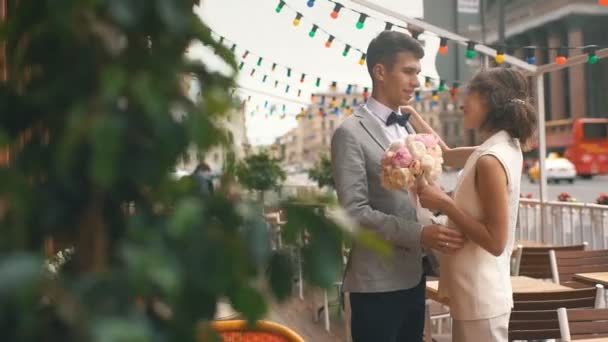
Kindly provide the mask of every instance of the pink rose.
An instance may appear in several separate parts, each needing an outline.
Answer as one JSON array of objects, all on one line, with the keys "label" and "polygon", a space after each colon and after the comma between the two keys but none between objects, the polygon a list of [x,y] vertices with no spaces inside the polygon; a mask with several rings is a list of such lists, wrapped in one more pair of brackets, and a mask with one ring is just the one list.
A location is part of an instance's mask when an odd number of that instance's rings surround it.
[{"label": "pink rose", "polygon": [[396,151],[392,161],[393,166],[397,168],[404,168],[408,167],[412,160],[413,159],[411,154],[407,148],[403,147]]}]

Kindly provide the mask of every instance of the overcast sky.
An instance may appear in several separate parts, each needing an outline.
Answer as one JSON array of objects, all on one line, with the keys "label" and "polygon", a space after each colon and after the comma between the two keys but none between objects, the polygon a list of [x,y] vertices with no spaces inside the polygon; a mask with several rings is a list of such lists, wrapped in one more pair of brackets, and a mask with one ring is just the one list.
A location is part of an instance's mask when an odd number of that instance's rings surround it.
[{"label": "overcast sky", "polygon": [[[248,138],[253,145],[272,143],[275,138],[283,134],[296,125],[295,114],[309,102],[311,92],[326,89],[331,81],[337,81],[343,88],[346,84],[371,85],[365,66],[357,64],[361,54],[353,48],[365,50],[370,40],[384,29],[386,16],[363,8],[347,0],[341,2],[348,7],[360,10],[370,15],[361,31],[355,28],[359,15],[343,8],[337,20],[330,17],[334,4],[327,0],[315,0],[312,9],[307,6],[307,0],[285,0],[286,4],[278,15],[275,11],[279,0],[202,0],[201,7],[196,10],[212,30],[225,37],[227,46],[237,43],[236,54],[239,60],[246,50],[251,51],[244,61],[244,66],[238,78],[238,84],[243,87],[238,92],[243,98],[252,97],[246,108]],[[410,17],[423,17],[422,0],[375,0],[374,2]],[[439,39],[427,37],[421,37],[426,39],[426,58],[422,61],[424,74],[436,78],[434,63]],[[204,59],[210,65],[221,70],[224,66],[201,46],[191,48],[191,56]],[[333,34],[336,38],[331,48],[324,47],[328,36],[323,30]],[[267,100],[269,108],[274,103],[278,109],[271,115],[263,108]],[[297,10],[303,15],[299,26],[292,26]],[[308,34],[313,24],[320,26],[314,38],[310,38]],[[347,57],[342,57],[345,42],[353,46]],[[320,88],[315,88],[315,76],[320,76],[323,80]],[[292,68],[291,78],[287,78],[286,65]],[[274,73],[270,71],[273,61],[279,65]],[[304,83],[300,83],[301,73],[308,74]],[[259,57],[263,57],[262,67],[256,65]],[[250,76],[251,68],[257,68],[254,77]],[[282,118],[282,108],[285,103],[286,115]],[[302,89],[301,98],[297,97],[297,89]],[[278,88],[274,88],[274,80],[280,81]],[[289,93],[285,93],[286,84],[290,84]],[[264,74],[268,75],[267,81],[262,83]],[[394,18],[390,21],[398,23]]]}]

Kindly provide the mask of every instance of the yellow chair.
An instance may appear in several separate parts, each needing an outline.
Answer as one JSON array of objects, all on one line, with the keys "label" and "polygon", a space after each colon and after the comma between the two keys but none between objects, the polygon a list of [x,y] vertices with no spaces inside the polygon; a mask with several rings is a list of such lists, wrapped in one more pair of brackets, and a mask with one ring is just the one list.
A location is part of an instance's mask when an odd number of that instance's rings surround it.
[{"label": "yellow chair", "polygon": [[[220,336],[222,342],[305,342],[300,336],[292,330],[282,325],[267,321],[258,321],[254,327],[249,327],[246,320],[229,320],[225,321],[214,321],[210,323],[210,327],[216,334]],[[202,333],[199,333],[199,341],[204,342],[209,339],[203,338],[209,334],[205,334],[203,329]]]}]

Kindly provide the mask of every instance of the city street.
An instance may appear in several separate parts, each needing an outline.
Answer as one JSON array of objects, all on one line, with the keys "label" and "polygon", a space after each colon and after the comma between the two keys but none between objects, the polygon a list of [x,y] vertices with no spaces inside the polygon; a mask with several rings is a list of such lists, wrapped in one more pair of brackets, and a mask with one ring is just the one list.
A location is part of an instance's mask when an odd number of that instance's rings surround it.
[{"label": "city street", "polygon": [[[601,192],[608,193],[608,175],[597,176],[591,179],[585,179],[577,178],[573,184],[562,182],[558,184],[548,184],[548,196],[549,200],[557,200],[557,196],[563,192],[567,192],[579,202],[594,202]],[[532,194],[533,198],[539,198],[540,189],[538,183],[531,183],[526,175],[522,175],[521,192],[525,197],[528,194]],[[445,172],[442,177],[441,184],[447,190],[452,190],[456,183],[457,172]]]},{"label": "city street", "polygon": [[[562,182],[558,184],[548,184],[548,194],[549,200],[557,200],[558,195],[563,192],[567,192],[579,202],[594,202],[600,193],[608,193],[608,175],[597,176],[591,179],[585,179],[577,178],[573,184]],[[285,184],[287,189],[296,186],[316,186],[316,183],[308,179],[307,173],[300,172],[289,174]],[[525,196],[531,193],[533,198],[539,198],[539,183],[531,183],[526,175],[522,175],[521,193]],[[443,188],[447,190],[452,190],[456,183],[457,172],[450,171],[443,173],[440,182]]]}]

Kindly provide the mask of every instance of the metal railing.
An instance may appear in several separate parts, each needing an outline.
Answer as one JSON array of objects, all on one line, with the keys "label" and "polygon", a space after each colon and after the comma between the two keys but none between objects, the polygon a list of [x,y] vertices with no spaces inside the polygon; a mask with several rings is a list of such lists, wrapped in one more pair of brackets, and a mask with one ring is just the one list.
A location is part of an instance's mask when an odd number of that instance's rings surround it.
[{"label": "metal railing", "polygon": [[[557,245],[579,244],[585,242],[589,243],[587,249],[608,249],[608,206],[589,203],[563,202],[546,202],[541,205],[540,200],[530,199],[520,199],[520,202],[516,232],[516,240],[524,240]],[[541,217],[544,211],[544,226],[541,226]]]}]

